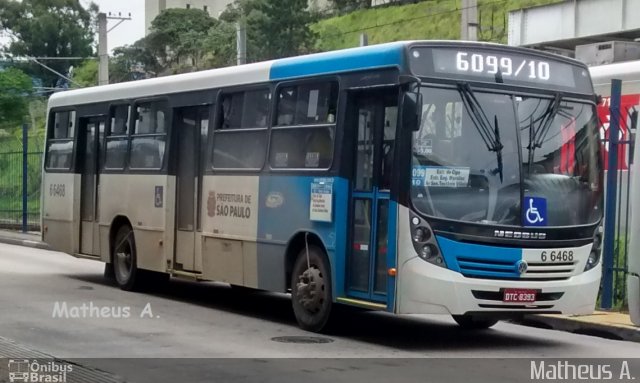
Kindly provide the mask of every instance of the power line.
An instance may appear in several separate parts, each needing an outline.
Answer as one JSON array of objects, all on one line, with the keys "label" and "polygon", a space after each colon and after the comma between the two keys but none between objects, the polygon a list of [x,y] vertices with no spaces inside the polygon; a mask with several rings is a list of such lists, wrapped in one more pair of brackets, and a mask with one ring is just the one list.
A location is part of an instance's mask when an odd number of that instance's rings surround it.
[{"label": "power line", "polygon": [[99,58],[95,57],[30,57],[24,56],[26,57],[16,56],[11,56],[10,59],[0,60],[8,62],[13,61],[27,61],[31,59],[42,60],[40,61],[62,60],[96,60]]}]

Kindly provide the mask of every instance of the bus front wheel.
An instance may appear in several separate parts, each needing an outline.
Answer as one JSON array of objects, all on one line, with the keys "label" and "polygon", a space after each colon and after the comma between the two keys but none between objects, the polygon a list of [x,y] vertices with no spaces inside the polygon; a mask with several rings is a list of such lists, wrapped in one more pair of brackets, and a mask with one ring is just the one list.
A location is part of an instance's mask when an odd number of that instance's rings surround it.
[{"label": "bus front wheel", "polygon": [[321,332],[329,320],[332,306],[332,295],[330,270],[327,258],[324,251],[316,246],[309,245],[308,250],[304,247],[297,257],[292,271],[291,282],[291,290],[293,310],[297,321],[300,327],[305,330],[315,332]]},{"label": "bus front wheel", "polygon": [[473,330],[480,330],[487,329],[495,325],[498,321],[497,319],[493,319],[488,317],[481,317],[470,315],[453,315],[453,319],[457,322],[458,325],[464,329]]},{"label": "bus front wheel", "polygon": [[129,291],[134,290],[137,286],[137,274],[138,274],[135,242],[133,230],[126,225],[119,228],[116,234],[113,246],[112,262],[116,281],[118,285],[121,289]]}]

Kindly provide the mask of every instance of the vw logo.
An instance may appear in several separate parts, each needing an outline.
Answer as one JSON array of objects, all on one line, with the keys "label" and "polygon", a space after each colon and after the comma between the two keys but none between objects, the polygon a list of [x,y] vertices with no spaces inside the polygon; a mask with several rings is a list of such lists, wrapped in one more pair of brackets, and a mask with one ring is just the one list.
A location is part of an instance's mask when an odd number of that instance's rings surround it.
[{"label": "vw logo", "polygon": [[528,264],[526,261],[522,260],[517,262],[516,267],[517,270],[521,275],[525,273],[528,269]]}]

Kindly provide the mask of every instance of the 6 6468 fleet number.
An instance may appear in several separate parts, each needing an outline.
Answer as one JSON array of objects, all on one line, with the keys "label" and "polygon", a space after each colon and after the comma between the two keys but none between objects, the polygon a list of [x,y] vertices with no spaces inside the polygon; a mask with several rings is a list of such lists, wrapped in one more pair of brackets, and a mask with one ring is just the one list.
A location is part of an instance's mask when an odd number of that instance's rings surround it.
[{"label": "6 6468 fleet number", "polygon": [[574,254],[573,250],[554,250],[550,251],[542,251],[540,255],[540,260],[545,263],[566,262],[573,262],[574,258]]}]

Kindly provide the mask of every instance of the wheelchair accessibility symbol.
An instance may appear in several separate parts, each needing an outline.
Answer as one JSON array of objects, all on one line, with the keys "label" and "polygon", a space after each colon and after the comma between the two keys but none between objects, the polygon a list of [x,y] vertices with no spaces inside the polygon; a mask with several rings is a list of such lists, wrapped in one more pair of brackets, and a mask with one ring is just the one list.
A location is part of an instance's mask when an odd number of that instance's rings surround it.
[{"label": "wheelchair accessibility symbol", "polygon": [[547,226],[547,206],[545,198],[533,197],[525,197],[525,207],[524,218],[526,226]]}]

